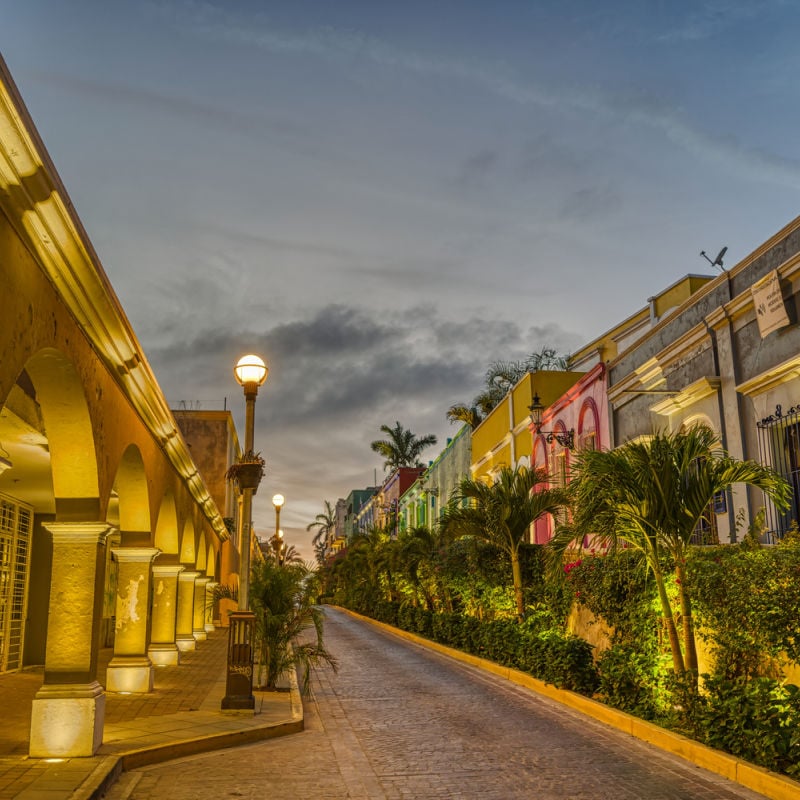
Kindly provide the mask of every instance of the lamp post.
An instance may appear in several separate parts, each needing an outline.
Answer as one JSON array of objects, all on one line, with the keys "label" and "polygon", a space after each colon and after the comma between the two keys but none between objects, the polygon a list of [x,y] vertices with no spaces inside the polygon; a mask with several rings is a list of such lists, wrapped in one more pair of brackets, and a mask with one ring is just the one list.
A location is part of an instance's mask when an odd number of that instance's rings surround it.
[{"label": "lamp post", "polygon": [[279,529],[273,537],[272,536],[271,543],[275,554],[276,560],[279,566],[283,566],[283,561],[285,549],[284,536],[283,530]]},{"label": "lamp post", "polygon": [[[263,385],[267,377],[268,369],[263,360],[258,356],[250,354],[240,358],[234,370],[236,380],[243,387],[246,404],[245,431],[245,454],[252,454],[254,446],[254,414],[256,398],[259,386]],[[246,612],[249,608],[249,598],[252,498],[253,488],[242,488],[242,534],[240,542],[239,597],[238,609]]]},{"label": "lamp post", "polygon": [[274,495],[272,499],[273,505],[275,509],[276,515],[276,521],[275,525],[276,535],[277,535],[280,529],[280,514],[281,508],[285,502],[285,499],[283,495],[278,493]]},{"label": "lamp post", "polygon": [[[254,711],[255,699],[252,693],[254,652],[255,616],[249,609],[250,558],[252,519],[252,495],[260,480],[262,462],[253,481],[239,479],[242,493],[242,505],[240,549],[238,610],[229,615],[226,693],[221,702],[221,709],[239,711],[243,710]],[[253,450],[254,436],[254,410],[258,388],[266,379],[268,371],[263,359],[251,354],[240,358],[234,370],[235,379],[243,386],[246,404],[245,433],[245,459],[250,458],[255,461]]]}]

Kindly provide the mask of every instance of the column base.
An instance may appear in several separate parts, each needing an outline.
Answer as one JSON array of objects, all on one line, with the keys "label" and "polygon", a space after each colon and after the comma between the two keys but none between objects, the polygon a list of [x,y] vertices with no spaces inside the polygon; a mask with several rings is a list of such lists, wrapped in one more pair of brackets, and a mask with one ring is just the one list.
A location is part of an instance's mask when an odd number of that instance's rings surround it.
[{"label": "column base", "polygon": [[193,635],[194,639],[198,642],[207,640],[207,634],[205,628],[199,629],[193,629]]},{"label": "column base", "polygon": [[168,666],[179,665],[180,661],[180,651],[174,642],[162,644],[151,643],[147,654],[151,662],[155,666]]},{"label": "column base", "polygon": [[176,646],[180,652],[186,652],[196,650],[196,641],[193,635],[180,635],[176,637]]},{"label": "column base", "polygon": [[212,623],[206,623],[205,625],[205,629],[206,633],[210,633],[216,630],[216,626]]},{"label": "column base", "polygon": [[124,657],[114,656],[108,666],[106,678],[106,691],[110,692],[133,693],[149,693],[153,691],[154,685],[154,667],[147,656]]},{"label": "column base", "polygon": [[94,755],[102,743],[105,696],[102,686],[97,681],[87,684],[43,685],[32,702],[32,709],[29,752],[31,758],[56,758],[89,757]]}]

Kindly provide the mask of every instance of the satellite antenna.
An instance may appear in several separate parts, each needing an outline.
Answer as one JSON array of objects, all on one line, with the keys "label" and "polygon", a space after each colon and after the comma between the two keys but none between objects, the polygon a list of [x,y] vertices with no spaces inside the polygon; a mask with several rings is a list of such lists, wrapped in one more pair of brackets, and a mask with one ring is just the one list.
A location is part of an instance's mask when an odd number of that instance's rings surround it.
[{"label": "satellite antenna", "polygon": [[726,271],[723,265],[723,258],[728,250],[727,246],[721,249],[715,259],[713,260],[709,257],[707,255],[705,251],[701,251],[700,254],[703,257],[714,267],[719,267],[722,271]]}]

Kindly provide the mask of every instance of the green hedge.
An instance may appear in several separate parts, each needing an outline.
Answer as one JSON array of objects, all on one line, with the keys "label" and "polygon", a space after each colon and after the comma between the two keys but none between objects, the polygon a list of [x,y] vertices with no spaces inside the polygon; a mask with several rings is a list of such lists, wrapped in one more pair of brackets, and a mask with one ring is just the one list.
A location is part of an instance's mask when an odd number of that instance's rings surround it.
[{"label": "green hedge", "polygon": [[545,682],[590,696],[598,686],[598,674],[593,662],[591,645],[578,637],[551,630],[542,631],[531,625],[520,624],[512,620],[481,621],[474,617],[453,613],[434,613],[420,607],[386,603],[381,603],[369,613],[357,608],[361,613],[413,633],[421,635],[443,644],[506,666],[524,671]]}]

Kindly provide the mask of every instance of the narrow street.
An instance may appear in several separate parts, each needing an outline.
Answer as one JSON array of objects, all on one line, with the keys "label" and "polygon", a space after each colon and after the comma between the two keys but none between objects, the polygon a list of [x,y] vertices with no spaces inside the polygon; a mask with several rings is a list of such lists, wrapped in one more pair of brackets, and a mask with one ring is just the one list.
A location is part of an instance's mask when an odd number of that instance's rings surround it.
[{"label": "narrow street", "polygon": [[313,680],[313,698],[306,700],[306,730],[300,734],[246,747],[178,760],[123,775],[106,797],[110,800],[189,800],[227,797],[332,800],[375,798],[453,798],[511,800],[611,799],[670,800],[758,798],[755,794],[526,691],[394,637],[338,611],[327,610],[326,643],[340,661],[340,672],[320,671]]}]

